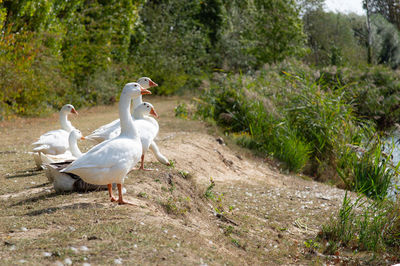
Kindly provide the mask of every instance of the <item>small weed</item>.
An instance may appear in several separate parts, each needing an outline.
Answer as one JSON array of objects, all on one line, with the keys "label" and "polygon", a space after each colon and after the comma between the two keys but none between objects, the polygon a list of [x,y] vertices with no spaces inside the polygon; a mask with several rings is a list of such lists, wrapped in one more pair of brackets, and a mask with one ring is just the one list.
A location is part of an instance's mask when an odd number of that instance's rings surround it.
[{"label": "small weed", "polygon": [[313,240],[311,239],[304,241],[305,250],[306,254],[310,255],[311,254],[315,254],[318,248],[319,248],[319,244]]},{"label": "small weed", "polygon": [[232,238],[231,241],[235,246],[240,247],[240,244],[238,240],[234,238]]},{"label": "small weed", "polygon": [[229,225],[224,229],[224,234],[225,236],[229,236],[233,233],[234,229],[233,226]]},{"label": "small weed", "polygon": [[148,195],[144,192],[139,192],[137,196],[143,198],[148,198]]},{"label": "small weed", "polygon": [[161,189],[166,192],[168,191],[168,188],[164,186],[162,186]]},{"label": "small weed", "polygon": [[175,161],[173,160],[169,160],[169,164],[170,163],[168,167],[171,169],[174,169],[175,167]]},{"label": "small weed", "polygon": [[174,182],[172,182],[171,180],[170,185],[169,191],[172,193],[176,188]]},{"label": "small weed", "polygon": [[323,254],[329,255],[333,255],[337,252],[339,244],[340,243],[338,243],[334,241],[331,241],[327,242],[327,243],[323,252]]},{"label": "small weed", "polygon": [[168,202],[162,203],[162,205],[169,214],[179,215],[183,215],[190,211],[190,207],[188,204],[190,201],[190,199],[186,198],[181,198],[169,197],[167,201]]},{"label": "small weed", "polygon": [[182,170],[183,171],[179,171],[179,174],[185,179],[190,179],[192,177],[190,173],[186,171]]},{"label": "small weed", "polygon": [[242,244],[241,244],[239,240],[234,238],[231,238],[231,243],[235,245],[235,246],[244,250],[246,250],[246,245]]},{"label": "small weed", "polygon": [[183,119],[187,119],[188,117],[188,109],[186,104],[184,103],[179,103],[174,109],[175,113],[175,117],[181,118]]},{"label": "small weed", "polygon": [[204,196],[208,199],[214,200],[215,198],[215,197],[213,190],[214,186],[215,188],[215,183],[213,179],[211,177],[210,180],[210,184],[207,188],[204,194]]},{"label": "small weed", "polygon": [[167,213],[174,214],[178,214],[178,208],[176,204],[174,199],[171,197],[169,198],[168,198],[167,202],[162,205],[166,208]]}]

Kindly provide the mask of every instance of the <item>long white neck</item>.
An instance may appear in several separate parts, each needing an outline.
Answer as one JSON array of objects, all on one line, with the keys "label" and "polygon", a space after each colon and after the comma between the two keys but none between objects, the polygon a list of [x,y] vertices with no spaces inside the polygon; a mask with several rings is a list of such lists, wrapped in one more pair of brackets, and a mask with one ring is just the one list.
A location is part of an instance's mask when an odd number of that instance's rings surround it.
[{"label": "long white neck", "polygon": [[76,137],[71,134],[69,136],[69,148],[71,152],[74,157],[78,158],[82,156],[82,153],[79,148],[77,144],[77,141]]},{"label": "long white neck", "polygon": [[133,116],[134,116],[134,112],[137,107],[141,104],[142,104],[143,100],[142,102],[142,95],[141,95],[138,97],[133,99],[132,115]]},{"label": "long white neck", "polygon": [[60,112],[59,117],[61,125],[61,127],[62,129],[68,131],[66,132],[71,132],[73,128],[73,127],[70,122],[71,121],[68,121],[67,113],[63,112]]},{"label": "long white neck", "polygon": [[132,117],[130,113],[130,108],[131,98],[126,96],[127,95],[122,95],[125,93],[122,93],[120,98],[119,105],[119,112],[121,131],[120,135],[127,136],[133,138],[134,138],[138,137],[138,133],[133,123],[133,121]]},{"label": "long white neck", "polygon": [[142,119],[145,117],[143,112],[137,108],[135,108],[133,112],[132,116],[135,120]]}]

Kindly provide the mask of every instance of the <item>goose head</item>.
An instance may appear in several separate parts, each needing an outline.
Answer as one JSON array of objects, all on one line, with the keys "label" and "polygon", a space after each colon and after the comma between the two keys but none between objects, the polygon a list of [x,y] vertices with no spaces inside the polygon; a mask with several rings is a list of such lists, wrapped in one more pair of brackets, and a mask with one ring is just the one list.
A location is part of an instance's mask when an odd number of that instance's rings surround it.
[{"label": "goose head", "polygon": [[158,84],[157,84],[150,79],[151,78],[146,77],[142,77],[138,79],[137,83],[139,83],[144,89],[148,89],[149,88],[158,86]]},{"label": "goose head", "polygon": [[121,95],[121,99],[123,97],[136,98],[140,96],[141,95],[150,94],[152,93],[148,90],[143,88],[139,83],[133,82],[131,83],[127,83],[124,87]]},{"label": "goose head", "polygon": [[70,138],[74,138],[76,140],[85,140],[85,138],[82,134],[80,130],[75,129],[71,131],[69,137]]},{"label": "goose head", "polygon": [[145,115],[149,115],[149,114],[157,118],[158,118],[158,115],[155,110],[153,105],[152,104],[147,102],[143,102],[135,109],[135,113],[137,112],[141,114],[142,116]]},{"label": "goose head", "polygon": [[75,109],[73,105],[69,104],[67,104],[62,107],[60,112],[67,115],[72,113],[73,114],[79,115],[78,114],[78,113]]}]

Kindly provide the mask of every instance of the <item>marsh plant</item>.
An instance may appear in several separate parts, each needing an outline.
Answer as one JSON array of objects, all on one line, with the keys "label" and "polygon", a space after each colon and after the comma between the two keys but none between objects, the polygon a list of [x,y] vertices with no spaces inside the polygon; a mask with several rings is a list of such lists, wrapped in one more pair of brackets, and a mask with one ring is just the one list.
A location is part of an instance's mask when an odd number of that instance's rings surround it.
[{"label": "marsh plant", "polygon": [[364,251],[381,252],[386,251],[398,256],[400,255],[400,236],[399,232],[400,226],[400,222],[399,218],[400,212],[398,201],[396,202],[385,200],[379,200],[373,201],[360,194],[357,198],[353,199],[346,193],[343,200],[342,206],[337,215],[329,224],[323,226],[321,231],[318,237],[321,242],[325,241],[330,243],[323,252],[333,254],[339,247],[346,247],[358,251]]},{"label": "marsh plant", "polygon": [[[357,114],[355,107],[349,99],[355,95],[350,83],[344,81],[324,78],[322,74],[297,63],[284,62],[278,65],[267,66],[264,70],[254,75],[215,75],[209,88],[205,90],[203,96],[197,103],[197,116],[213,120],[219,125],[241,145],[254,150],[263,156],[272,156],[283,162],[289,171],[306,173],[318,180],[331,182],[345,188],[362,192],[373,198],[384,198],[388,188],[398,169],[392,165],[389,157],[385,156],[374,121],[365,119]],[[352,145],[366,151],[361,155],[351,150]]]}]

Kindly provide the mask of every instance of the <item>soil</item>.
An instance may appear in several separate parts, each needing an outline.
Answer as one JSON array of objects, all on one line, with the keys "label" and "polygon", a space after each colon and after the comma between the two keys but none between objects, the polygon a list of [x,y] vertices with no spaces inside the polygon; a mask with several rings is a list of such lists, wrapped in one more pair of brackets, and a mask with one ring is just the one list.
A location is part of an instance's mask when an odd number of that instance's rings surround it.
[{"label": "soil", "polygon": [[[149,172],[137,171],[130,173],[125,182],[126,192],[125,197],[137,206],[120,206],[109,201],[106,190],[80,194],[78,193],[56,194],[42,171],[36,170],[32,156],[28,154],[34,141],[45,132],[59,127],[57,114],[41,118],[21,118],[0,123],[0,203],[0,259],[3,264],[52,265],[89,263],[93,265],[105,264],[216,265],[271,265],[328,264],[338,262],[336,258],[310,252],[303,242],[315,238],[322,226],[327,223],[338,213],[345,191],[331,186],[313,181],[303,175],[283,174],[278,162],[256,156],[249,151],[239,147],[213,127],[203,122],[176,118],[173,109],[183,99],[147,97],[154,105],[159,116],[160,132],[156,141],[161,151],[174,164],[169,167],[160,164],[150,152],[146,156],[145,165],[156,170]],[[85,135],[100,126],[118,117],[117,105],[80,109],[78,117],[71,117],[72,124]],[[78,144],[84,152],[91,147],[92,143],[83,141]]]}]

